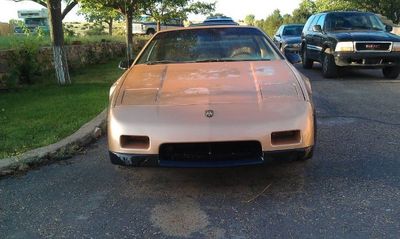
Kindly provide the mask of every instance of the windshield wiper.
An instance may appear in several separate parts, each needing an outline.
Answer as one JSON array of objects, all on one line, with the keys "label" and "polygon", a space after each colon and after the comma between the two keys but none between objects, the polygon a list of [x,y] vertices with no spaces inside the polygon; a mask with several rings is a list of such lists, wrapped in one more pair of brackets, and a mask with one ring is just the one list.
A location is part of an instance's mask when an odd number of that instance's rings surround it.
[{"label": "windshield wiper", "polygon": [[198,60],[194,61],[197,63],[210,62],[230,62],[247,61],[269,61],[272,59],[235,59],[219,58],[214,58],[216,59],[210,59]]},{"label": "windshield wiper", "polygon": [[148,61],[144,64],[150,65],[163,64],[178,63],[179,63],[178,61],[166,60],[159,60],[157,61]]}]

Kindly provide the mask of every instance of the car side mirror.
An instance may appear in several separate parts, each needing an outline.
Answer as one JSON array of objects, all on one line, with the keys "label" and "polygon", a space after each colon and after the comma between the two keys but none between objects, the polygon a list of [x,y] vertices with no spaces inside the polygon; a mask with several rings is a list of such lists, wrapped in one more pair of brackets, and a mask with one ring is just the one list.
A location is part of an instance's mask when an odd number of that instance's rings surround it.
[{"label": "car side mirror", "polygon": [[276,34],[275,37],[279,37],[280,39],[281,35],[280,34]]},{"label": "car side mirror", "polygon": [[129,61],[127,60],[121,60],[118,66],[120,69],[125,70],[129,69],[132,64],[133,64],[134,60],[135,59],[130,59]]},{"label": "car side mirror", "polygon": [[389,25],[385,25],[387,26],[385,28],[387,32],[392,32],[393,31],[393,27]]},{"label": "car side mirror", "polygon": [[322,32],[322,28],[321,25],[314,25],[312,29],[313,29],[314,32]]}]

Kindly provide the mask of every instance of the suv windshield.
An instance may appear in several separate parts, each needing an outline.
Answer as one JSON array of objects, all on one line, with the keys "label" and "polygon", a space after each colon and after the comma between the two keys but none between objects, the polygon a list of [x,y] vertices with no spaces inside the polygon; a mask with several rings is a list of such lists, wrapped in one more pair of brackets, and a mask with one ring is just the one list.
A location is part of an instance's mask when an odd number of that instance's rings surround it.
[{"label": "suv windshield", "polygon": [[273,48],[270,43],[262,32],[254,28],[207,28],[205,29],[200,29],[182,30],[160,33],[156,35],[146,48],[140,58],[137,64],[157,64],[178,63],[201,62],[238,61],[253,61],[281,59],[281,57]]},{"label": "suv windshield", "polygon": [[370,30],[385,31],[385,26],[376,15],[369,13],[361,13],[349,12],[347,13],[337,13],[329,14],[327,17],[325,29],[327,31],[355,30]]},{"label": "suv windshield", "polygon": [[297,26],[288,26],[284,27],[282,34],[284,36],[301,36],[302,31],[303,29],[303,25],[299,25]]}]

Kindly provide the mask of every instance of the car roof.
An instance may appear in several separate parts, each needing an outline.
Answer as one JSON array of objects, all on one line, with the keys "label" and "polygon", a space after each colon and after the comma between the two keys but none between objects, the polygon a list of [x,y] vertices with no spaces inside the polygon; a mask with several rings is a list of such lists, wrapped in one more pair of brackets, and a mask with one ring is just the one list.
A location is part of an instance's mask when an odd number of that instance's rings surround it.
[{"label": "car roof", "polygon": [[359,13],[364,14],[375,14],[371,12],[360,11],[354,10],[343,11],[337,10],[335,11],[326,11],[315,14],[313,15],[324,14],[331,14],[340,13],[338,14],[343,13],[348,13],[361,14]]},{"label": "car roof", "polygon": [[184,31],[196,29],[207,29],[226,28],[247,28],[256,29],[262,32],[258,27],[249,26],[233,25],[190,25],[192,26],[182,28],[170,29],[160,31],[155,34],[166,32],[183,31]]},{"label": "car roof", "polygon": [[304,26],[304,24],[286,24],[282,25],[283,27],[290,26]]}]

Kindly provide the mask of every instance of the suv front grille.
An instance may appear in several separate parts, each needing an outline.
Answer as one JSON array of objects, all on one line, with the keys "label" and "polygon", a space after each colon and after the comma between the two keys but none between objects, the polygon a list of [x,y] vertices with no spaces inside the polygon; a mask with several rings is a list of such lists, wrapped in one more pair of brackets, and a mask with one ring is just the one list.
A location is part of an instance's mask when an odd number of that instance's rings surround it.
[{"label": "suv front grille", "polygon": [[161,145],[159,155],[160,153],[160,160],[192,162],[201,161],[224,161],[247,160],[257,160],[261,159],[263,154],[261,144],[256,141],[241,141],[239,142],[220,142],[198,143],[170,143]]},{"label": "suv front grille", "polygon": [[356,51],[373,51],[382,52],[380,51],[389,52],[391,49],[392,43],[390,42],[356,42],[355,45]]}]

